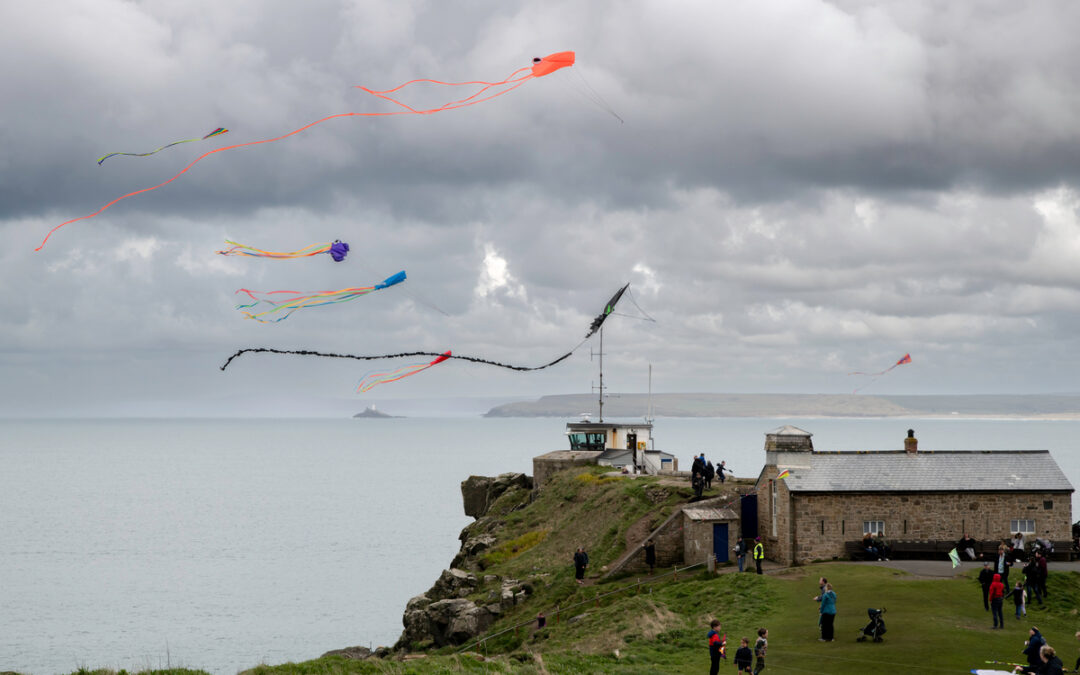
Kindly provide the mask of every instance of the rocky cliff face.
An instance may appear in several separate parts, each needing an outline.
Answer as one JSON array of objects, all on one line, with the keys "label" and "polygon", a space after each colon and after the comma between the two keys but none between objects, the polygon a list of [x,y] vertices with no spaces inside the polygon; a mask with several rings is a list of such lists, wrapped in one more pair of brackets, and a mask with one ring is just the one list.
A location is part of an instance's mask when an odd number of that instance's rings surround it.
[{"label": "rocky cliff face", "polygon": [[483,570],[482,555],[495,545],[498,521],[489,515],[495,513],[502,515],[528,504],[532,488],[532,478],[520,473],[507,473],[494,477],[471,476],[461,483],[465,514],[477,519],[459,534],[462,544],[449,569],[444,570],[430,590],[409,600],[403,616],[404,630],[394,649],[411,649],[415,646],[429,644],[440,646],[462,644],[487,630],[505,609],[525,600],[531,587],[512,579],[500,579],[492,575],[483,576],[484,587],[499,582],[500,591],[490,590],[484,600],[468,599],[477,594],[481,585],[475,573]]}]

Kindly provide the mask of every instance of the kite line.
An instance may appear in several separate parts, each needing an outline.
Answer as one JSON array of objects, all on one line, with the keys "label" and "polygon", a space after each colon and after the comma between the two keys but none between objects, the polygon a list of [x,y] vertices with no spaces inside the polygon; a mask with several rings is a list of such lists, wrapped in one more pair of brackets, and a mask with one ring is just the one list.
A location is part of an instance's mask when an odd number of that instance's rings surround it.
[{"label": "kite line", "polygon": [[220,368],[223,372],[233,360],[246,353],[267,353],[287,355],[312,356],[325,358],[348,359],[364,361],[381,360],[421,356],[442,357],[446,359],[454,359],[517,371],[532,371],[541,370],[556,365],[572,355],[573,350],[545,364],[538,366],[525,366],[508,364],[482,358],[449,354],[445,352],[439,352],[417,351],[377,355],[363,355],[343,354],[305,350],[284,350],[272,348],[244,348],[232,354]]},{"label": "kite line", "polygon": [[[65,221],[50,230],[35,251],[40,251],[57,230],[72,223],[95,217],[116,203],[131,197],[156,190],[174,181],[204,159],[219,152],[279,141],[331,120],[348,117],[385,117],[412,114],[424,115],[466,107],[500,96],[521,86],[527,81],[548,75],[560,69],[574,65],[575,54],[572,50],[535,58],[532,65],[517,70],[501,81],[485,82],[480,81],[453,83],[430,80],[413,80],[388,90],[378,91],[359,86],[365,92],[402,107],[402,110],[369,113],[351,112],[329,115],[287,133],[271,138],[225,146],[206,152],[193,160],[172,177],[156,185],[127,193],[110,201],[92,213]],[[468,97],[428,109],[415,109],[387,95],[418,82],[426,82],[448,86],[483,85],[479,91]],[[485,96],[491,89],[505,87]]]},{"label": "kite line", "polygon": [[118,152],[110,153],[99,158],[97,162],[99,166],[107,159],[111,157],[120,155],[142,157],[152,155],[162,150],[176,145],[208,139],[228,132],[228,129],[220,127],[200,138],[194,138],[173,142],[146,153],[138,153]]}]

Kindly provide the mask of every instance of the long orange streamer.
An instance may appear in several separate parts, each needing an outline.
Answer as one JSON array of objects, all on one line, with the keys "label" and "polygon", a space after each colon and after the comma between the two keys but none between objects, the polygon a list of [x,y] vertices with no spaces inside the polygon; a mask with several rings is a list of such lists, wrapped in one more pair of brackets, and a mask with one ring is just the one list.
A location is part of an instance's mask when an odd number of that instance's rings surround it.
[{"label": "long orange streamer", "polygon": [[[229,150],[279,141],[302,132],[312,127],[334,119],[349,117],[383,117],[410,114],[430,114],[469,106],[498,97],[515,89],[531,79],[544,76],[574,63],[574,52],[559,52],[546,57],[534,59],[534,65],[516,71],[502,81],[449,83],[432,80],[412,80],[389,90],[377,91],[362,87],[357,87],[368,93],[404,108],[398,111],[365,113],[352,112],[329,115],[292,131],[277,137],[216,148],[197,157],[174,176],[154,186],[130,192],[110,201],[92,213],[63,222],[50,230],[35,251],[40,251],[56,231],[69,224],[97,216],[116,203],[139,194],[156,190],[174,181],[195,165],[211,155]],[[466,98],[450,102],[438,107],[424,110],[415,109],[387,95],[416,82],[428,82],[452,86],[475,84],[484,85],[481,90]],[[487,96],[480,97],[492,89],[501,86],[507,87]]]}]

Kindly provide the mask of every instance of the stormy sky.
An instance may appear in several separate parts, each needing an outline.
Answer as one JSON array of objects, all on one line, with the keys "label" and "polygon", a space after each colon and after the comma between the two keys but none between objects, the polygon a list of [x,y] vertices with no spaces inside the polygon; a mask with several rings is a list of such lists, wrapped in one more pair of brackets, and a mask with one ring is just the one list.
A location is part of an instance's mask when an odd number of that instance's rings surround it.
[{"label": "stormy sky", "polygon": [[[1054,393],[1080,390],[1080,62],[1078,3],[580,1],[232,0],[26,0],[0,4],[0,411],[9,415],[305,414],[398,399],[515,396],[588,392],[597,381],[596,338],[555,368],[525,374],[454,361],[360,396],[353,391],[364,372],[413,362],[372,364],[253,355],[218,368],[237,348],[256,346],[369,354],[442,350],[523,365],[544,364],[578,344],[609,296],[626,281],[632,289],[604,330],[605,380],[611,391],[646,392],[651,363],[654,391],[849,393],[866,382],[848,372],[883,370],[909,352],[913,361],[871,384],[863,393]],[[330,114],[394,110],[354,86],[387,89],[416,78],[456,81],[501,79],[539,55],[576,50],[577,64],[479,105],[433,115],[337,118],[281,141],[215,153],[161,189],[122,200],[98,216],[60,228],[39,253],[34,250],[50,229],[132,191],[159,184],[214,147],[277,137]],[[275,325],[248,321],[236,309],[236,289],[317,291],[370,285],[402,269],[407,283],[345,304],[307,310]],[[279,252],[341,238],[353,247],[349,259],[277,261],[217,256],[226,239]],[[469,94],[421,84],[398,93],[412,105],[432,107]],[[142,152],[221,127],[229,134],[140,157],[97,158],[109,152]]]}]

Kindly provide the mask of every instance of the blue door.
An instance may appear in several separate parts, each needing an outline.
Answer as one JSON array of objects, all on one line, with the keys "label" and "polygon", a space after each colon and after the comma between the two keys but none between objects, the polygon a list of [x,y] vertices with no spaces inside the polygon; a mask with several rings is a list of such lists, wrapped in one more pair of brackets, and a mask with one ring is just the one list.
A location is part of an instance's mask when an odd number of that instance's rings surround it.
[{"label": "blue door", "polygon": [[728,531],[728,525],[725,523],[714,523],[713,528],[713,548],[717,563],[729,562]]}]

